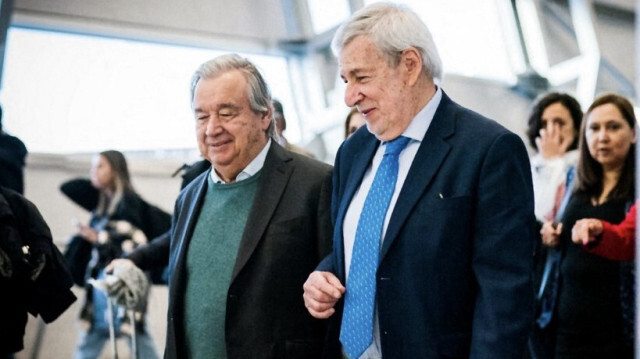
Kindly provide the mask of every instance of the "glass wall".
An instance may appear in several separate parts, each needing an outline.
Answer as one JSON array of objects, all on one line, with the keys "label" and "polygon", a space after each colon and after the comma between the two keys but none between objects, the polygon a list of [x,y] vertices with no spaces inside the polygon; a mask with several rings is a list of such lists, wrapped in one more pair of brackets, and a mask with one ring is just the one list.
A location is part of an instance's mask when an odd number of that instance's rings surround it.
[{"label": "glass wall", "polygon": [[[189,103],[189,87],[190,77],[199,64],[223,52],[74,34],[17,28],[10,28],[7,41],[3,84],[0,99],[4,111],[3,122],[6,131],[21,138],[31,152],[54,153],[91,153],[111,148],[126,151],[139,150],[196,149],[194,122]],[[292,99],[286,57],[243,54],[259,66],[271,87],[273,95],[283,102],[291,134],[295,135],[297,119]]]}]

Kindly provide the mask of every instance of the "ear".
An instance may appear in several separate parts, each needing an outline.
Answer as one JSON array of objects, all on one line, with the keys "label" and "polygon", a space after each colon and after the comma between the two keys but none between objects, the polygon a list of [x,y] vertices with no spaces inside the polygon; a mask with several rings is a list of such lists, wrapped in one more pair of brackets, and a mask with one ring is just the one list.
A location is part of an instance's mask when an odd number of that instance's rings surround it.
[{"label": "ear", "polygon": [[406,79],[408,85],[414,85],[420,76],[422,72],[422,59],[420,53],[415,47],[410,47],[402,51],[401,60],[401,64],[404,68],[406,72]]},{"label": "ear", "polygon": [[[269,108],[262,114],[261,121],[261,126],[262,130],[266,132],[269,127],[269,126],[274,119],[273,118],[273,113],[271,108]],[[275,127],[275,122],[274,125]]]}]

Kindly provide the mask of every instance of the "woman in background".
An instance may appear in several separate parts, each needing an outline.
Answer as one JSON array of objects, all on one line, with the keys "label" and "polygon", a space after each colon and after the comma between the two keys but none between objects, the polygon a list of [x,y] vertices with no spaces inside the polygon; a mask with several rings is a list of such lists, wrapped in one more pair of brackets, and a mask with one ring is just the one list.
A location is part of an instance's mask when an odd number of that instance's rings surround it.
[{"label": "woman in background", "polygon": [[527,135],[531,146],[536,150],[536,154],[531,157],[532,177],[534,190],[535,214],[541,225],[545,220],[552,219],[554,207],[556,203],[556,193],[559,186],[563,185],[568,168],[576,165],[578,157],[578,135],[583,115],[581,108],[578,102],[568,94],[554,92],[545,95],[537,101],[533,107],[528,120]]},{"label": "woman in background", "polygon": [[365,120],[362,114],[354,107],[350,111],[345,120],[345,140],[349,137],[358,129],[365,124]]},{"label": "woman in background", "polygon": [[[91,251],[91,258],[86,268],[85,278],[104,279],[104,268],[113,258],[118,258],[151,239],[167,231],[170,225],[170,215],[144,201],[134,190],[132,186],[126,161],[122,153],[112,150],[102,152],[93,158],[90,173],[90,179],[77,179],[66,182],[61,187],[61,191],[76,203],[91,211],[91,218],[88,225],[78,224],[78,233],[73,240],[90,245]],[[86,284],[86,299],[80,318],[88,324],[81,332],[74,359],[93,359],[98,358],[105,344],[109,339],[109,330],[106,313],[107,299],[105,293]],[[136,313],[136,329],[137,349],[140,358],[158,358],[152,339],[145,327],[142,313]],[[126,333],[126,327],[122,317],[123,313],[115,317],[116,323],[123,322],[122,326],[116,325],[117,334]],[[76,257],[72,260],[82,260]]]},{"label": "woman in background", "polygon": [[614,94],[607,94],[596,99],[587,111],[580,133],[580,154],[574,186],[559,225],[555,226],[551,221],[545,222],[541,231],[543,243],[549,246],[558,246],[564,253],[560,268],[560,278],[555,318],[555,359],[576,358],[633,358],[633,345],[625,336],[620,286],[620,263],[591,254],[584,250],[581,244],[574,244],[571,239],[571,229],[578,220],[584,218],[595,218],[614,223],[621,222],[634,198],[635,148],[636,137],[634,109],[627,99]]}]

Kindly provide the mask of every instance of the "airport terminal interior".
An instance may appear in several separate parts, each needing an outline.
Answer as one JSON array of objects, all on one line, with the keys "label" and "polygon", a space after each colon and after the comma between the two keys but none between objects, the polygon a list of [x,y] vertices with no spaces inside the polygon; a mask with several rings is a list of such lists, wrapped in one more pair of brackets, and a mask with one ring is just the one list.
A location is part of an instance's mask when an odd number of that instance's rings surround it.
[{"label": "airport terminal interior", "polygon": [[[24,193],[39,209],[51,230],[55,244],[63,251],[75,229],[73,223],[86,223],[91,215],[60,192],[60,184],[75,177],[88,177],[93,155],[111,148],[123,152],[128,160],[134,188],[144,199],[171,213],[180,190],[181,166],[200,160],[189,93],[191,75],[200,63],[230,51],[251,59],[262,71],[274,97],[282,103],[287,126],[283,134],[288,141],[310,152],[317,159],[331,164],[344,136],[344,120],[350,110],[344,103],[344,87],[330,43],[336,28],[353,13],[375,0],[160,0],[2,0],[0,5],[1,75],[0,101],[4,131],[23,140],[29,152],[24,175]],[[640,26],[636,21],[640,0],[396,0],[415,10],[431,30],[444,65],[444,75],[438,85],[455,101],[499,123],[520,136],[533,154],[526,136],[528,114],[535,99],[549,90],[572,94],[585,110],[597,95],[612,91],[640,104]],[[77,341],[79,311],[84,297],[82,287],[72,288],[79,300],[50,325],[30,316],[25,335],[25,349],[15,354],[16,359],[48,359],[71,358]],[[148,323],[158,353],[164,350],[166,324],[167,286],[155,285],[151,288]],[[121,358],[129,354],[125,344],[119,341]],[[111,357],[107,347],[100,358]]]}]

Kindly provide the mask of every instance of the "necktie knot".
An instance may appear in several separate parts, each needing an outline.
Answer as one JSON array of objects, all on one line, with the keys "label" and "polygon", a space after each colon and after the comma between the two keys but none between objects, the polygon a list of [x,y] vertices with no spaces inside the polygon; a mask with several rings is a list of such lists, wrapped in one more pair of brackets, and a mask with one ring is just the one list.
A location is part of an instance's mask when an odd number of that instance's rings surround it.
[{"label": "necktie knot", "polygon": [[386,147],[384,155],[392,155],[397,156],[406,146],[410,140],[410,138],[404,136],[400,136],[395,139],[386,143]]}]

